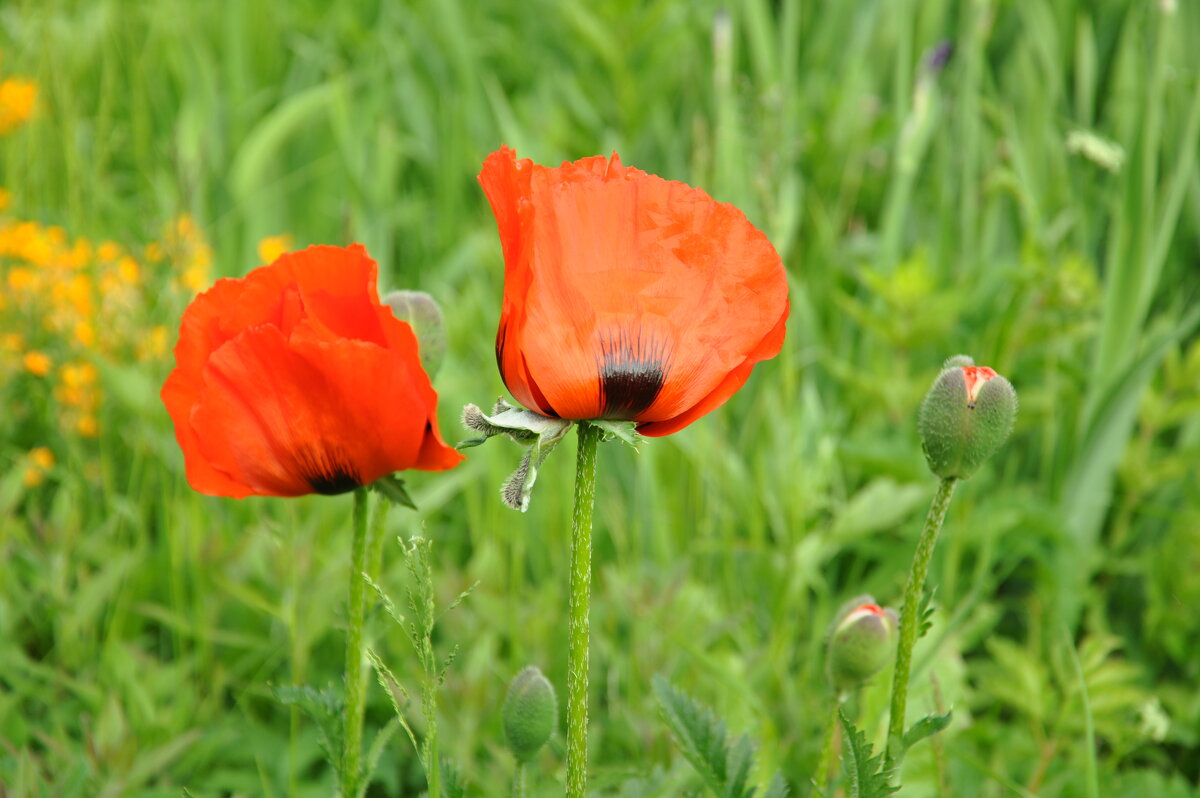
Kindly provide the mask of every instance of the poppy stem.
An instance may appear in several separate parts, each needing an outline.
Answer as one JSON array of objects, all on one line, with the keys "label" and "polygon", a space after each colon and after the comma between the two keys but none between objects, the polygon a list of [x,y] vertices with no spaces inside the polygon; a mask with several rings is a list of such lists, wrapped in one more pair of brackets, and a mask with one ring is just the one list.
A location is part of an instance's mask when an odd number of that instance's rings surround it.
[{"label": "poppy stem", "polygon": [[601,429],[581,420],[578,424],[578,447],[573,516],[569,614],[569,632],[567,698],[567,798],[584,798],[587,779],[589,620],[591,579],[592,521],[594,503],[597,444],[602,435]]},{"label": "poppy stem", "polygon": [[344,712],[344,742],[341,767],[341,798],[357,798],[360,778],[360,761],[365,689],[362,668],[364,655],[363,632],[367,586],[363,576],[367,563],[367,540],[368,490],[361,487],[354,490],[353,533],[349,588],[349,601],[345,667],[346,697]]},{"label": "poppy stem", "polygon": [[829,774],[835,759],[836,738],[839,727],[839,713],[847,698],[846,692],[839,692],[834,701],[825,734],[817,768],[812,780],[819,790],[823,791],[829,780]]},{"label": "poppy stem", "polygon": [[918,616],[921,599],[933,550],[957,481],[953,476],[941,480],[930,507],[914,556],[905,590],[903,608],[900,616],[899,639],[892,688],[886,762],[888,768],[898,767],[904,755],[903,743],[907,697],[912,661],[912,651],[917,638],[921,620]]}]

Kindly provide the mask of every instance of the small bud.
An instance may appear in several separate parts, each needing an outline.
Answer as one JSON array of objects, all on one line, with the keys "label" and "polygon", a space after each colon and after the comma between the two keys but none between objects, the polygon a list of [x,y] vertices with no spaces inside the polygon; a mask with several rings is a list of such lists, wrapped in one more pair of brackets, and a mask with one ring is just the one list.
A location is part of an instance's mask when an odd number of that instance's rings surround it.
[{"label": "small bud", "polygon": [[932,472],[939,477],[963,479],[972,475],[1004,442],[1011,432],[1017,412],[1017,397],[1011,384],[991,368],[975,366],[969,357],[960,355],[949,359],[922,403],[919,418],[919,427],[923,448]]},{"label": "small bud", "polygon": [[418,340],[422,365],[432,379],[440,366],[446,352],[447,345],[442,311],[437,303],[429,294],[419,291],[400,290],[392,292],[383,297],[383,302],[391,308],[394,316],[410,325]]},{"label": "small bud", "polygon": [[870,595],[865,595],[853,599],[843,606],[831,625],[827,645],[827,675],[835,690],[842,691],[857,687],[883,669],[894,652],[898,625],[894,610],[881,608]]},{"label": "small bud", "polygon": [[557,717],[557,708],[554,688],[537,667],[529,666],[522,670],[511,682],[502,710],[504,730],[510,748],[518,762],[528,762],[549,739],[556,725]]}]

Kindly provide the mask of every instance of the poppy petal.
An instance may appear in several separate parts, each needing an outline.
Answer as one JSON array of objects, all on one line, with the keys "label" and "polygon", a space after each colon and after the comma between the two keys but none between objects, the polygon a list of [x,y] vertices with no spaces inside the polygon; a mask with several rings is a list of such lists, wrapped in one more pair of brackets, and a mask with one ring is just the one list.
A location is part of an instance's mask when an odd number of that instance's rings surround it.
[{"label": "poppy petal", "polygon": [[[325,341],[318,331],[295,335],[290,344],[276,327],[262,326],[246,331],[214,352],[204,370],[204,387],[190,415],[190,425],[198,434],[199,451],[211,466],[257,494],[283,496],[344,492],[391,472],[411,467],[421,461],[431,412],[411,370],[416,358],[364,342],[341,339]],[[428,466],[446,468],[462,458],[431,448],[425,456]]]},{"label": "poppy petal", "polygon": [[757,363],[775,356],[781,350],[785,335],[787,314],[786,310],[770,333],[748,356],[743,363],[731,370],[719,384],[706,396],[687,410],[674,418],[638,424],[638,432],[649,437],[659,437],[677,432],[723,404],[746,382],[753,368]]},{"label": "poppy petal", "polygon": [[[546,402],[563,418],[626,418],[657,422],[677,417],[712,393],[774,324],[786,306],[786,281],[779,257],[767,239],[734,206],[715,202],[705,192],[597,157],[551,169],[533,167],[529,198],[534,225],[532,242],[525,227],[506,245],[506,261],[515,257],[522,280],[511,286],[506,268],[505,304],[513,306],[506,319],[502,373],[520,385],[538,387],[547,401],[533,404],[544,411]],[[530,407],[530,397],[513,392],[518,400]],[[521,353],[525,374],[516,365],[516,352]]]}]

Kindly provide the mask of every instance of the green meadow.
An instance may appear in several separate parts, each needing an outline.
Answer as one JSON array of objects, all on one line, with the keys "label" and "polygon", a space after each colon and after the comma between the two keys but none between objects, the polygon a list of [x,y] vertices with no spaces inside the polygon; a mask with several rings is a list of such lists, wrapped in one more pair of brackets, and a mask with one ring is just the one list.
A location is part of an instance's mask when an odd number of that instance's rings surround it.
[{"label": "green meadow", "polygon": [[[947,356],[966,353],[1012,380],[1021,402],[1013,437],[955,494],[930,571],[931,627],[916,647],[908,717],[953,712],[949,726],[909,752],[900,775],[903,796],[1195,796],[1200,777],[1200,5],[1190,0],[610,0],[349,0],[4,0],[0,5],[0,77],[36,84],[33,111],[0,137],[0,798],[329,797],[337,788],[315,720],[279,695],[295,684],[341,692],[352,497],[226,500],[192,492],[160,393],[183,311],[197,289],[261,265],[260,242],[286,235],[285,247],[362,242],[380,265],[380,289],[419,288],[438,298],[446,315],[449,354],[435,378],[442,436],[461,441],[460,408],[505,396],[493,348],[505,273],[495,222],[474,176],[502,142],[542,165],[617,151],[624,162],[735,203],[774,243],[789,270],[791,310],[786,343],[727,404],[679,433],[628,446],[601,445],[595,513],[590,705],[590,791],[604,797],[711,795],[663,721],[651,682],[660,673],[758,746],[751,782],[764,788],[778,770],[795,796],[810,796],[834,699],[825,676],[825,630],[844,601],[865,593],[896,609],[936,483],[917,438],[917,409]],[[506,439],[473,449],[455,471],[403,475],[419,511],[392,509],[378,582],[404,613],[415,581],[399,539],[430,539],[437,658],[453,655],[438,694],[439,751],[473,796],[506,796],[514,773],[499,714],[510,679],[527,664],[545,671],[565,712],[568,571],[575,436],[542,466],[527,514],[503,507],[498,492],[522,453]],[[375,767],[367,798],[421,796],[427,787],[418,755],[372,674],[364,740]],[[369,608],[367,639],[411,698],[402,710],[418,741],[427,731],[419,700],[424,669],[407,636],[377,601]],[[888,724],[889,668],[845,705],[878,753]],[[529,796],[563,795],[566,744],[560,730],[528,768]],[[844,776],[827,794],[856,795]]]}]

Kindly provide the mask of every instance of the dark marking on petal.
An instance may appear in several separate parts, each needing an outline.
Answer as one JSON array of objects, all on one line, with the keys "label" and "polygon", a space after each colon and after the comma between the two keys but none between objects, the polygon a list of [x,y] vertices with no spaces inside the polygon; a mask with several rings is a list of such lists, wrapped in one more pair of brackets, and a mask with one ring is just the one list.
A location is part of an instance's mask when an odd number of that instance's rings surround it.
[{"label": "dark marking on petal", "polygon": [[323,495],[337,495],[348,492],[362,486],[362,481],[356,470],[342,451],[332,451],[318,444],[297,453],[295,459],[298,472],[315,493]]},{"label": "dark marking on petal", "polygon": [[496,354],[497,365],[502,377],[504,378],[503,357],[507,334],[507,325],[502,323],[498,330],[495,350]]},{"label": "dark marking on petal", "polygon": [[627,327],[621,326],[601,333],[600,340],[601,355],[597,359],[602,417],[608,419],[635,420],[653,404],[664,386],[670,367],[671,353],[666,345],[655,336],[639,327]]}]

